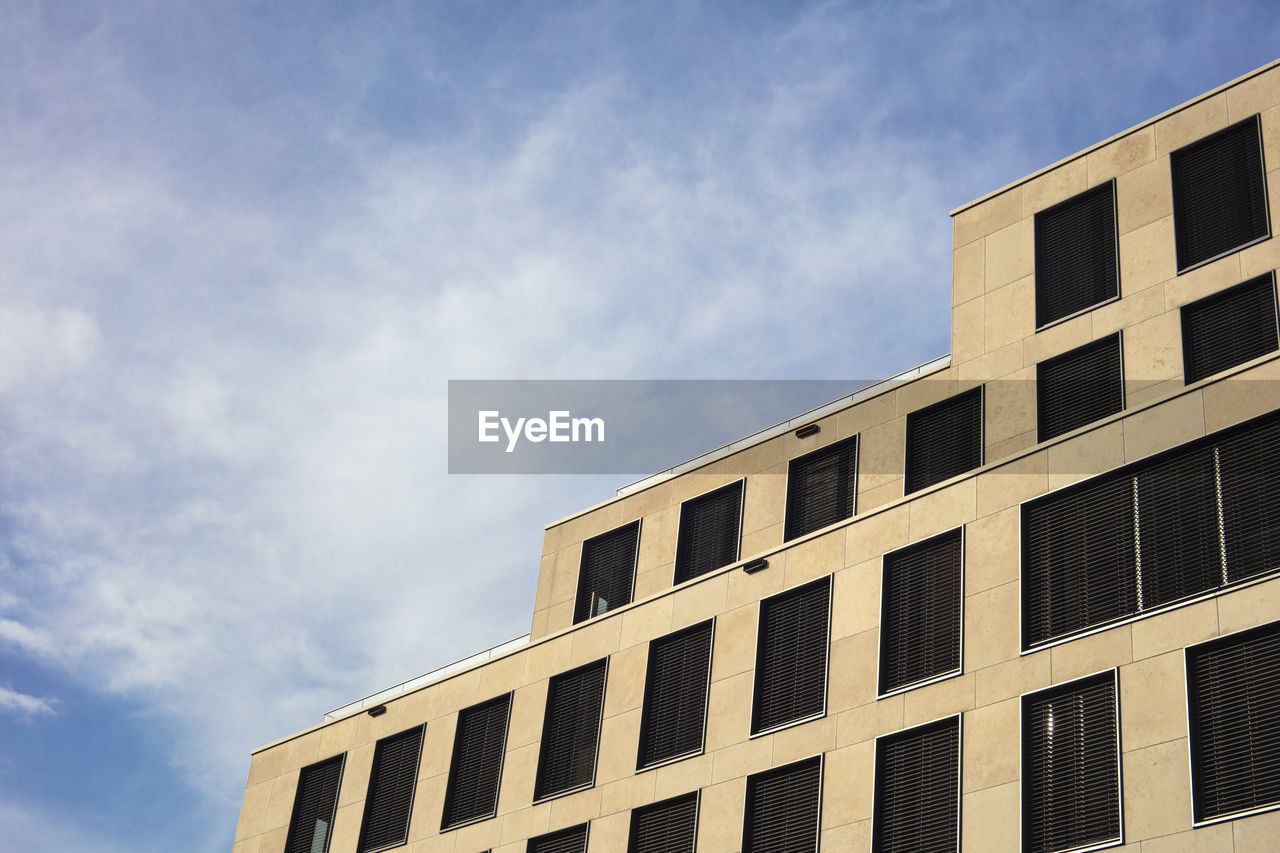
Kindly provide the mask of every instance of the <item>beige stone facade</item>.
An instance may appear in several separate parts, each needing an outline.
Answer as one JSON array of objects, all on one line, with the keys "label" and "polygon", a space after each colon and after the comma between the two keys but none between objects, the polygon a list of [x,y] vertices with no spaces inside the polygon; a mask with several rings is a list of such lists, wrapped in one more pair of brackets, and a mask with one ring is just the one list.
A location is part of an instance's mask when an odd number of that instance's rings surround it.
[{"label": "beige stone facade", "polygon": [[[375,745],[380,738],[426,723],[405,850],[415,853],[524,853],[529,838],[586,822],[592,852],[625,851],[633,809],[698,790],[697,852],[741,851],[748,776],[821,754],[820,848],[825,851],[871,850],[877,738],[954,715],[960,715],[959,838],[964,851],[1018,851],[1024,826],[1021,728],[1026,694],[1110,670],[1117,678],[1123,848],[1147,852],[1280,850],[1280,810],[1215,822],[1193,820],[1184,648],[1280,618],[1280,570],[1028,648],[1022,637],[1021,521],[1024,502],[1280,408],[1280,353],[1273,351],[1199,381],[1184,382],[1181,309],[1199,298],[1280,268],[1280,239],[1265,239],[1179,274],[1169,153],[1250,116],[1260,116],[1271,231],[1280,218],[1280,63],[1275,63],[954,212],[952,353],[928,372],[894,384],[819,418],[820,433],[803,439],[788,430],[683,473],[655,479],[546,529],[528,643],[389,699],[379,717],[358,710],[253,752],[233,853],[283,852],[302,767],[345,753],[330,853],[356,852]],[[962,650],[960,672],[882,695],[878,686],[883,555],[957,528],[963,529]],[[758,625],[762,599],[825,576],[832,579],[824,709],[801,723],[751,735]],[[1036,328],[1036,213],[1114,179],[1119,296],[1062,320]],[[697,753],[647,770],[635,769],[650,642],[711,618],[714,626],[704,745]],[[606,657],[608,663],[594,779],[588,786],[535,803],[534,791],[549,681],[556,675]],[[1048,440],[1037,440],[1036,364],[1119,331],[1122,337],[1124,409]],[[512,698],[496,815],[445,831],[440,830],[459,711],[509,692]],[[982,384],[982,464],[904,496],[907,414]],[[850,518],[783,542],[790,459],[857,434],[856,510]],[[743,479],[739,560],[673,586],[682,502]],[[575,625],[574,612],[584,540],[641,519],[632,602]],[[748,574],[741,566],[764,557],[768,567]]]}]

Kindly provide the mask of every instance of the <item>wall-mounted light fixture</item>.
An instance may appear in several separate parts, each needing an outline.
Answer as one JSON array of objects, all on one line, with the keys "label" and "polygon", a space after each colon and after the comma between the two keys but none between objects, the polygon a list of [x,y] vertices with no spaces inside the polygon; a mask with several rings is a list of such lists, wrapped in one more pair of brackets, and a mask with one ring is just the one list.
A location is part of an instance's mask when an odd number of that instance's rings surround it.
[{"label": "wall-mounted light fixture", "polygon": [[747,573],[753,573],[764,569],[768,567],[768,560],[765,558],[759,558],[746,563],[742,566],[742,570]]},{"label": "wall-mounted light fixture", "polygon": [[795,430],[794,435],[798,438],[805,438],[819,433],[821,428],[817,423],[812,423],[803,426]]},{"label": "wall-mounted light fixture", "polygon": [[376,717],[386,713],[388,707],[384,704],[379,704],[379,705],[369,708],[366,713],[372,717]]}]

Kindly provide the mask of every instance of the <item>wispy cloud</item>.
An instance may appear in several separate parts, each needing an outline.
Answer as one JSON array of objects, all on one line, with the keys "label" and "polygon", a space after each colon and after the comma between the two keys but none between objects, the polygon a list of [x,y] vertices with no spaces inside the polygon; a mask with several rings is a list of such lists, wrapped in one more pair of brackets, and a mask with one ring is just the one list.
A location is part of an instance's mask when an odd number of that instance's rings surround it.
[{"label": "wispy cloud", "polygon": [[54,700],[32,696],[0,687],[0,710],[21,717],[30,717],[55,713],[53,706]]}]

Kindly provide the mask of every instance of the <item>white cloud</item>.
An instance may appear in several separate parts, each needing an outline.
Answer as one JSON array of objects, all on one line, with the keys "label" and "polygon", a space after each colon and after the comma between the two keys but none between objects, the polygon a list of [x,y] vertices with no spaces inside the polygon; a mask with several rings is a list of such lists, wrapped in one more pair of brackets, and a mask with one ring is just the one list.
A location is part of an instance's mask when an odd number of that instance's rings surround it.
[{"label": "white cloud", "polygon": [[13,691],[0,686],[0,711],[6,711],[24,717],[55,713],[53,706],[54,699],[41,698]]}]

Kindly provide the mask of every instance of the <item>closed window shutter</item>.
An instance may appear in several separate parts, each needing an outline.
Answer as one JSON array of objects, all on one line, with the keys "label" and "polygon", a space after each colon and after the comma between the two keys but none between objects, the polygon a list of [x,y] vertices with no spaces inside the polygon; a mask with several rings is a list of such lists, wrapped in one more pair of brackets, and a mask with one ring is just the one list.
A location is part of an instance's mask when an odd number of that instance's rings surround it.
[{"label": "closed window shutter", "polygon": [[1120,836],[1120,804],[1116,694],[1114,673],[1109,673],[1023,698],[1023,850],[1032,853],[1052,853],[1117,840]]},{"label": "closed window shutter", "polygon": [[857,455],[857,435],[791,460],[788,472],[785,540],[790,540],[851,517],[854,511],[856,465]]},{"label": "closed window shutter", "polygon": [[1116,333],[1051,359],[1037,364],[1038,441],[1045,441],[1124,409],[1120,335]]},{"label": "closed window shutter", "polygon": [[640,522],[636,521],[583,542],[574,619],[575,624],[631,602],[640,526]]},{"label": "closed window shutter", "polygon": [[531,839],[528,843],[527,853],[586,853],[588,823],[579,825]]},{"label": "closed window shutter", "polygon": [[1219,454],[1226,561],[1229,582],[1240,581],[1280,567],[1280,419],[1272,418],[1266,423],[1222,441]]},{"label": "closed window shutter", "polygon": [[607,658],[553,678],[549,684],[535,799],[590,785],[594,779],[600,724],[604,694]]},{"label": "closed window shutter", "polygon": [[982,465],[982,388],[978,387],[907,415],[905,493],[909,494]]},{"label": "closed window shutter", "polygon": [[806,760],[748,777],[744,822],[743,853],[816,853],[818,848],[819,804],[822,771],[820,755]]},{"label": "closed window shutter", "polygon": [[696,791],[632,811],[628,853],[694,853],[696,839],[698,800]]},{"label": "closed window shutter", "polygon": [[1244,246],[1268,235],[1266,187],[1263,166],[1259,119],[1256,115],[1172,153],[1169,158],[1172,177],[1174,221],[1179,272]]},{"label": "closed window shutter", "polygon": [[1037,328],[1117,296],[1118,291],[1116,222],[1114,182],[1110,181],[1040,213],[1035,216],[1035,250],[1036,322]]},{"label": "closed window shutter", "polygon": [[1138,518],[1138,544],[1137,577],[1139,609],[1148,609],[1221,585],[1222,569],[1213,447],[1205,446],[1168,457],[1138,470],[1134,476]]},{"label": "closed window shutter", "polygon": [[876,761],[873,847],[874,851],[912,851],[916,853],[955,853],[959,845],[959,716],[879,739],[876,744]]},{"label": "closed window shutter", "polygon": [[1269,273],[1182,307],[1181,312],[1184,369],[1185,382],[1189,384],[1277,350],[1280,346],[1277,333],[1277,319],[1274,274]]},{"label": "closed window shutter", "polygon": [[650,645],[643,714],[641,726],[638,767],[644,767],[679,756],[701,751],[703,744],[713,622],[708,621],[673,635],[653,641]]},{"label": "closed window shutter", "polygon": [[676,555],[675,583],[680,583],[732,563],[738,559],[743,481],[739,481],[686,502],[682,505]]},{"label": "closed window shutter", "polygon": [[345,757],[345,753],[302,769],[300,776],[291,820],[285,847],[286,853],[327,853],[332,832],[337,800]]},{"label": "closed window shutter", "polygon": [[884,556],[880,653],[880,692],[883,693],[960,669],[961,531],[957,529]]},{"label": "closed window shutter", "polygon": [[1219,818],[1259,808],[1280,806],[1280,621],[1187,650],[1187,662],[1194,813],[1197,821]]},{"label": "closed window shutter", "polygon": [[451,827],[496,814],[511,702],[511,693],[459,712],[449,783],[445,801],[442,829]]},{"label": "closed window shutter", "polygon": [[417,727],[378,741],[374,755],[359,846],[360,853],[366,853],[404,844],[407,838],[422,741],[425,726]]},{"label": "closed window shutter", "polygon": [[758,733],[777,726],[823,713],[825,706],[830,587],[830,578],[826,577],[791,591],[761,601],[757,647],[752,733]]},{"label": "closed window shutter", "polygon": [[1131,478],[1121,475],[1093,479],[1068,492],[1057,493],[1045,500],[1024,504],[1022,523],[1023,625],[1024,645],[1032,645],[1126,615],[1136,609],[1135,549]]}]

